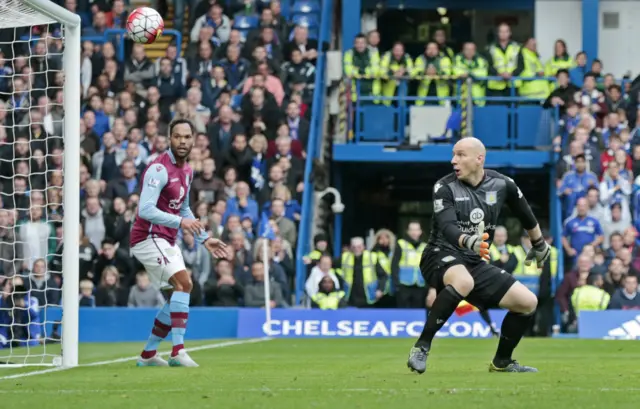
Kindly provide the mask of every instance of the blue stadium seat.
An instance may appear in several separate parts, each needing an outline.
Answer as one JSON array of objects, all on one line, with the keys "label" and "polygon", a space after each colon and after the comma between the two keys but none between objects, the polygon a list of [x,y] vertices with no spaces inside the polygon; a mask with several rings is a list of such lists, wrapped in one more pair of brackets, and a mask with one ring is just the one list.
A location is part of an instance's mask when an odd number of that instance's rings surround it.
[{"label": "blue stadium seat", "polygon": [[259,20],[258,16],[239,16],[235,18],[233,28],[241,30],[247,30],[258,27]]},{"label": "blue stadium seat", "polygon": [[320,5],[318,2],[311,0],[299,0],[294,2],[292,10],[292,13],[294,16],[300,14],[320,14]]},{"label": "blue stadium seat", "polygon": [[509,120],[509,107],[496,105],[494,106],[474,107],[473,122],[473,135],[482,141],[487,148],[503,148],[507,147],[508,140]]},{"label": "blue stadium seat", "polygon": [[[516,111],[516,133],[517,137],[516,142],[516,147],[521,147],[532,148],[538,146],[538,140],[539,132],[544,124],[543,123],[543,108],[538,105],[532,105],[530,106],[524,105],[518,107]],[[549,140],[546,144],[550,144]]]},{"label": "blue stadium seat", "polygon": [[300,15],[294,15],[292,20],[294,24],[311,28],[317,28],[319,25],[318,18],[316,15],[310,14],[304,14]]},{"label": "blue stadium seat", "polygon": [[356,134],[360,141],[367,142],[381,142],[398,141],[400,135],[397,124],[400,118],[400,113],[398,108],[379,105],[360,105],[359,121],[357,125],[360,131]]}]

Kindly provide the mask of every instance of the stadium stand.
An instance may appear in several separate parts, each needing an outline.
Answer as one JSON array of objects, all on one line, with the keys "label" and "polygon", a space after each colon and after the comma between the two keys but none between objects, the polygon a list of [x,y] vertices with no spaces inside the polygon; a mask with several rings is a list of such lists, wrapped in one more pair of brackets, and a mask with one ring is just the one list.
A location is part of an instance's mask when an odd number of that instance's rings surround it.
[{"label": "stadium stand", "polygon": [[[190,199],[194,212],[214,236],[225,241],[233,248],[231,259],[217,261],[188,234],[181,234],[179,242],[194,283],[193,306],[259,306],[265,303],[258,272],[252,270],[252,261],[262,259],[260,234],[269,225],[276,235],[269,241],[272,296],[278,307],[291,305],[295,281],[295,257],[313,100],[321,10],[318,1],[205,1],[188,3],[182,2],[165,10],[166,34],[154,45],[133,44],[122,34],[128,11],[144,3],[126,4],[121,0],[88,4],[71,0],[64,5],[82,17],[83,30],[81,131],[81,190],[80,307],[156,307],[163,298],[129,251],[129,232],[139,198],[141,174],[148,162],[168,149],[167,126],[173,118],[188,118],[196,125],[197,140],[188,162],[196,172]],[[24,82],[29,69],[43,63],[42,74],[36,74],[35,81],[58,80],[59,66],[55,60],[55,27],[37,27],[38,32],[14,34],[20,38],[37,38],[11,50],[2,50],[0,85],[2,101],[0,136],[0,282],[4,297],[10,296],[16,283],[23,284],[40,305],[57,305],[60,301],[63,209],[62,204],[62,150],[59,89],[45,96],[32,91],[46,86]],[[14,37],[13,28],[1,35]],[[30,118],[33,129],[24,128]]]},{"label": "stadium stand", "polygon": [[[422,307],[426,291],[417,266],[427,227],[414,223],[405,232],[381,229],[365,238],[353,237],[344,249],[337,217],[334,237],[314,231],[314,181],[320,185],[314,162],[322,155],[326,59],[332,17],[320,0],[245,0],[177,2],[175,6],[157,5],[166,17],[166,35],[154,45],[134,45],[124,38],[123,23],[132,5],[119,0],[93,4],[68,0],[64,6],[82,16],[83,32],[81,128],[82,132],[80,302],[81,307],[157,307],[162,296],[129,253],[129,231],[139,198],[139,178],[146,163],[168,149],[167,124],[176,117],[192,119],[199,134],[189,162],[196,172],[190,199],[195,215],[234,250],[230,260],[215,260],[186,233],[180,236],[184,257],[195,284],[192,306],[264,306],[262,273],[251,262],[262,258],[263,234],[267,223],[276,235],[270,242],[271,302],[276,308],[300,304],[323,309],[350,307]],[[333,155],[338,162],[355,152],[380,162],[388,160],[387,152],[406,149],[410,159],[429,151],[440,158],[450,142],[474,134],[491,150],[510,151],[490,166],[541,167],[553,161],[548,240],[555,245],[554,260],[542,272],[525,268],[523,259],[530,244],[517,228],[506,226],[492,248],[492,263],[500,264],[538,294],[541,306],[532,332],[549,335],[557,305],[563,331],[574,331],[578,309],[640,308],[620,294],[636,290],[640,266],[638,232],[640,225],[640,117],[634,103],[640,90],[639,79],[617,78],[601,70],[603,63],[575,50],[568,50],[562,38],[554,44],[537,44],[534,38],[513,39],[508,24],[497,26],[497,40],[484,49],[471,42],[452,46],[439,29],[417,54],[406,49],[400,38],[387,39],[376,31],[356,36],[352,46],[345,47]],[[34,81],[51,81],[61,86],[62,77],[55,59],[55,27],[44,27],[37,33],[21,33],[42,38],[27,47],[1,51],[0,60],[0,183],[0,287],[9,295],[18,279],[43,306],[60,303],[62,232],[62,151],[59,92],[37,95],[23,78],[37,64],[46,65],[50,78],[34,75]],[[555,57],[542,62],[537,48],[554,46]],[[32,128],[25,131],[24,109],[27,105]]]}]

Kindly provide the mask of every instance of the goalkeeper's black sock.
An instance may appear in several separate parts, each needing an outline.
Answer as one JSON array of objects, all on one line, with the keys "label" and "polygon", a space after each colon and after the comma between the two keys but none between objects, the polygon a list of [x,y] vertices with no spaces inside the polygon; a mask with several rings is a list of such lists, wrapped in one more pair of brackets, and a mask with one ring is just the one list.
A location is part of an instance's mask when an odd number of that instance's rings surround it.
[{"label": "goalkeeper's black sock", "polygon": [[430,310],[423,330],[415,346],[430,349],[432,341],[436,334],[453,313],[458,305],[463,299],[464,297],[458,293],[456,289],[449,285],[448,285],[437,296]]},{"label": "goalkeeper's black sock", "polygon": [[500,337],[498,347],[493,362],[498,367],[505,367],[512,359],[512,354],[522,338],[534,315],[533,313],[524,314],[511,312],[508,312],[505,317],[502,324]]}]

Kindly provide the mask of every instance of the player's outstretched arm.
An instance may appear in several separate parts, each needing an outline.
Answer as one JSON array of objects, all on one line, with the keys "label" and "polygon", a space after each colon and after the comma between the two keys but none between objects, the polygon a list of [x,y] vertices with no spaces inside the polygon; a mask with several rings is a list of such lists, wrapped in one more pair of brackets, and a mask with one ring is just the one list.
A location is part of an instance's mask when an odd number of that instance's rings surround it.
[{"label": "player's outstretched arm", "polygon": [[449,187],[436,184],[434,188],[433,200],[434,206],[434,211],[437,225],[446,239],[453,245],[471,250],[478,254],[484,258],[488,258],[488,250],[489,246],[487,242],[489,235],[484,232],[484,227],[479,228],[478,234],[474,235],[469,235],[462,232],[459,228],[457,222],[457,216],[454,205],[453,195]]},{"label": "player's outstretched arm", "polygon": [[138,212],[138,216],[148,221],[153,224],[160,225],[176,229],[180,228],[181,217],[162,211],[156,206],[161,192],[168,182],[168,174],[166,169],[163,165],[155,164],[147,169],[142,185],[139,208]]},{"label": "player's outstretched arm", "polygon": [[529,251],[525,259],[525,265],[531,265],[532,261],[536,261],[538,267],[542,268],[545,261],[549,258],[551,250],[544,238],[536,218],[531,209],[527,201],[519,188],[511,178],[506,178],[507,190],[506,201],[512,211],[520,221],[523,227],[527,231],[531,241],[532,247]]}]

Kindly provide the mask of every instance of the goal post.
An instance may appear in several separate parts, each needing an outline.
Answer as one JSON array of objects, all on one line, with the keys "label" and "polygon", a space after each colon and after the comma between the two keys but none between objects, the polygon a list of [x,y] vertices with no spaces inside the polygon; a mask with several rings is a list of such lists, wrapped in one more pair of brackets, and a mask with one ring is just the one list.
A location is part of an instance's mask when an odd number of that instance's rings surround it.
[{"label": "goal post", "polygon": [[[80,75],[81,53],[81,20],[78,15],[48,0],[0,0],[0,29],[14,29],[14,43],[22,40],[15,35],[20,27],[30,27],[54,24],[60,25],[63,40],[62,57],[62,69],[64,77],[62,96],[62,125],[63,161],[62,168],[64,181],[62,191],[62,202],[64,213],[62,224],[64,242],[61,267],[62,283],[62,294],[60,303],[62,310],[61,356],[55,356],[47,362],[47,353],[36,365],[53,365],[67,367],[78,366],[79,284],[79,249],[80,195],[80,128],[81,98]],[[18,353],[22,357],[29,357],[31,353],[39,355],[36,349],[25,347],[24,352]],[[35,365],[26,359],[22,362],[8,363],[12,366]],[[30,126],[31,111],[27,112]],[[11,106],[6,111],[11,114]],[[45,183],[45,190],[49,186]],[[5,195],[2,199],[8,200]],[[29,93],[31,99],[31,89]]]}]

